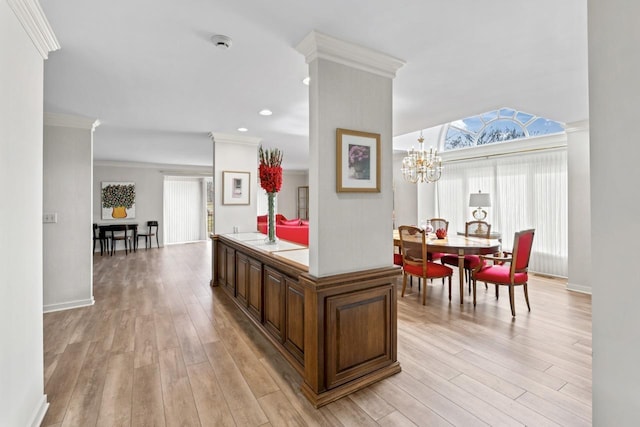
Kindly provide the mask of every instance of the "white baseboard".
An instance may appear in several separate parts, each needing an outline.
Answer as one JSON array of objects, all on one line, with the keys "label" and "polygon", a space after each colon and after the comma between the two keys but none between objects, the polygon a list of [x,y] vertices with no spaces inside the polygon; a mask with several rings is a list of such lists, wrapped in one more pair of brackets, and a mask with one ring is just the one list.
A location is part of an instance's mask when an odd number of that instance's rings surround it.
[{"label": "white baseboard", "polygon": [[59,311],[76,308],[94,305],[95,301],[92,296],[91,299],[71,301],[63,303],[52,304],[48,305],[44,305],[43,310],[44,313]]},{"label": "white baseboard", "polygon": [[591,295],[592,293],[592,289],[590,286],[586,286],[572,283],[568,283],[567,286],[567,290],[578,292]]},{"label": "white baseboard", "polygon": [[32,422],[29,425],[33,427],[39,427],[41,424],[49,407],[49,403],[47,401],[47,395],[43,394],[41,398],[37,407],[35,408],[34,415],[32,418]]}]

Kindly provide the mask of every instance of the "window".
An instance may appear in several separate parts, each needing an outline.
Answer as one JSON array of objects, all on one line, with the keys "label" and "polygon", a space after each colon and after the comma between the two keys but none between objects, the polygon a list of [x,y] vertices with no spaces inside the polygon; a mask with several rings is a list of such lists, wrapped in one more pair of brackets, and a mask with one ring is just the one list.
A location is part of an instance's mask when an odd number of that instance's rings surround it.
[{"label": "window", "polygon": [[509,108],[501,108],[501,109],[454,121],[448,124],[444,144],[444,151],[454,150],[532,137],[564,132],[564,125],[558,122]]}]

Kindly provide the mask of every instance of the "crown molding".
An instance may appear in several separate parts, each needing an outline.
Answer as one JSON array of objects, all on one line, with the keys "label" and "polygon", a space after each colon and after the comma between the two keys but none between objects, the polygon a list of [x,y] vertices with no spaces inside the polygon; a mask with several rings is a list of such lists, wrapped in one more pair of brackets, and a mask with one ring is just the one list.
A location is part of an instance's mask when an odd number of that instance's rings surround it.
[{"label": "crown molding", "polygon": [[259,137],[239,136],[241,135],[228,134],[211,132],[208,134],[214,143],[222,143],[237,144],[254,146],[258,146],[263,139]]},{"label": "crown molding", "polygon": [[296,47],[296,50],[305,56],[306,63],[309,63],[318,58],[326,59],[338,63],[354,68],[392,79],[395,78],[396,71],[404,65],[405,61],[377,51],[332,37],[314,30],[309,33]]},{"label": "crown molding", "polygon": [[78,116],[45,112],[44,115],[44,126],[56,126],[90,130],[92,132],[101,124],[100,120]]},{"label": "crown molding", "polygon": [[60,45],[40,5],[37,0],[7,0],[9,5],[22,25],[25,31],[31,39],[43,59],[47,59],[50,52],[60,49]]},{"label": "crown molding", "polygon": [[589,120],[581,120],[583,121],[579,121],[568,123],[566,124],[565,129],[566,133],[570,133],[579,132],[589,131]]},{"label": "crown molding", "polygon": [[148,169],[157,169],[161,173],[165,174],[190,175],[188,174],[195,175],[203,174],[211,176],[212,174],[212,166],[185,165],[175,164],[145,163],[147,162],[116,161],[110,160],[94,160],[92,165],[103,167],[122,167]]}]

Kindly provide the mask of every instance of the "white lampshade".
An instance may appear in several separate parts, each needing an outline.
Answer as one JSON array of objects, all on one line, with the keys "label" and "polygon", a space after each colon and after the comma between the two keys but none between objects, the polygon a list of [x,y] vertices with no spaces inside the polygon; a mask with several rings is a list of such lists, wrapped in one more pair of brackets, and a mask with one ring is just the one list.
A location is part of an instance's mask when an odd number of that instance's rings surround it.
[{"label": "white lampshade", "polygon": [[479,192],[477,193],[471,193],[469,200],[469,207],[490,207],[491,203],[490,194],[488,193],[483,193]]}]

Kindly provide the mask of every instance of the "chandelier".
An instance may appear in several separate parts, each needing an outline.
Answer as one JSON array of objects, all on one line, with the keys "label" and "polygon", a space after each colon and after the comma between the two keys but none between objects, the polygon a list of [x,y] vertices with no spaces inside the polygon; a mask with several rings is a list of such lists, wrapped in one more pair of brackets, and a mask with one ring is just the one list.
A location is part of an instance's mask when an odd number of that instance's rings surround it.
[{"label": "chandelier", "polygon": [[430,148],[428,152],[423,148],[424,140],[421,130],[418,140],[419,146],[418,151],[412,147],[408,152],[406,157],[403,160],[401,169],[404,180],[412,183],[423,182],[431,183],[439,180],[442,172],[442,161],[438,154],[437,149]]}]

